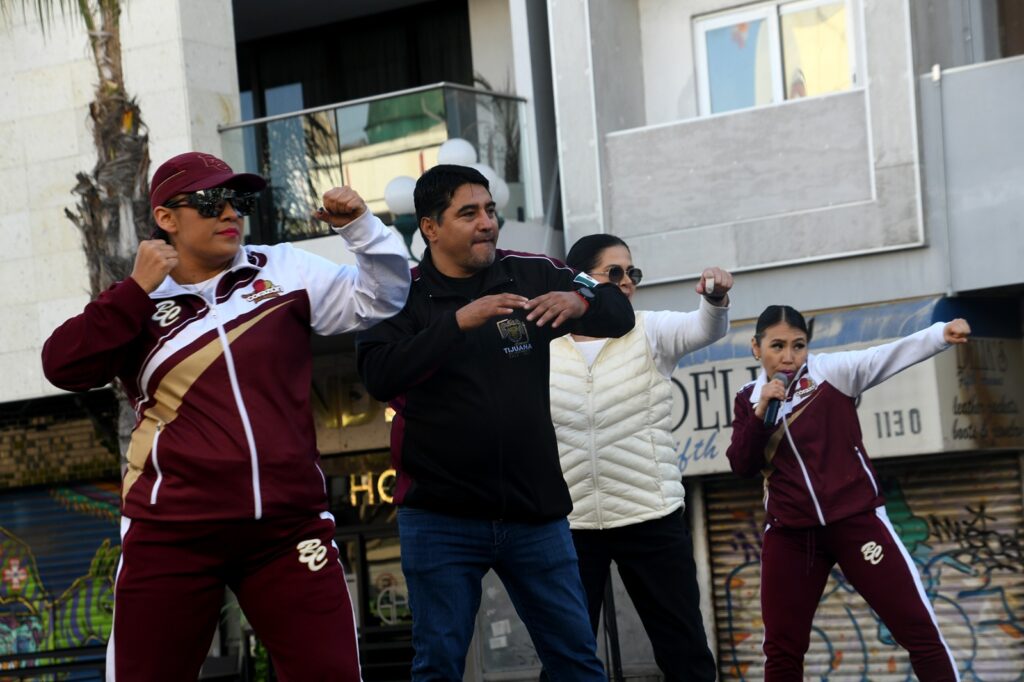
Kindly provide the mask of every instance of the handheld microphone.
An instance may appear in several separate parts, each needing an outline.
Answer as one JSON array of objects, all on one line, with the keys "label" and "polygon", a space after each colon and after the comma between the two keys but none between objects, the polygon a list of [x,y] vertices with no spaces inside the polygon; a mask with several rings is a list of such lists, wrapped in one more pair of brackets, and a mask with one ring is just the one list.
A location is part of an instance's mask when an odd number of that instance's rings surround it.
[{"label": "handheld microphone", "polygon": [[[767,428],[774,426],[781,403],[779,399],[771,399],[767,406],[764,417],[764,426]],[[785,390],[787,388],[791,379],[791,375],[783,372],[778,372],[772,376],[771,381],[781,381]]]}]

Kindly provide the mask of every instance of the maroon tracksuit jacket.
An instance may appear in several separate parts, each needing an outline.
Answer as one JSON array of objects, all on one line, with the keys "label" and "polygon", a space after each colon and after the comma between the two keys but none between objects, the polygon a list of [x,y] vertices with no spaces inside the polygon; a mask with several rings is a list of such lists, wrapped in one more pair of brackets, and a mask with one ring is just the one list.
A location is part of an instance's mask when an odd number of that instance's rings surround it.
[{"label": "maroon tracksuit jacket", "polygon": [[[764,373],[741,389],[736,398],[732,441],[727,453],[733,471],[746,477],[764,472],[766,521],[761,560],[761,601],[764,624],[765,680],[769,682],[798,682],[803,679],[803,658],[809,645],[813,617],[833,566],[838,564],[849,581],[887,625],[898,643],[907,649],[917,678],[934,682],[951,682],[959,679],[952,653],[940,634],[936,618],[914,564],[887,517],[879,484],[866,452],[855,407],[856,396],[894,374],[945,349],[942,322],[898,341],[863,350],[809,356],[790,384],[775,425],[767,429],[754,411],[767,378]],[[788,435],[781,423],[787,419]]]}]

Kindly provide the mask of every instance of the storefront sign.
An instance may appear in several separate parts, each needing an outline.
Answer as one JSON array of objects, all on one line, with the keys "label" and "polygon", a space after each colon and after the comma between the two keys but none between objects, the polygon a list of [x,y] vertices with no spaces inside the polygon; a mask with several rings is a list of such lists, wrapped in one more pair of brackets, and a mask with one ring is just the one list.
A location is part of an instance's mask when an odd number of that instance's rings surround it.
[{"label": "storefront sign", "polygon": [[[857,405],[866,449],[873,459],[957,450],[1000,449],[1024,449],[1024,356],[1021,339],[973,338],[967,345],[953,348],[911,367],[861,395]],[[731,471],[726,455],[732,432],[733,407],[736,393],[759,373],[759,364],[751,357],[744,359],[729,358],[678,368],[672,377],[674,392],[673,424],[678,446],[678,462],[684,477]],[[819,352],[833,352],[865,348],[887,342],[883,340],[824,348],[811,348]]]},{"label": "storefront sign", "polygon": [[1024,449],[1024,419],[1021,411],[1024,406],[1024,361],[1021,350],[1021,341],[1013,339],[978,339],[936,360],[942,402],[944,446],[946,450],[960,450],[1002,448]]},{"label": "storefront sign", "polygon": [[378,476],[372,471],[359,474],[349,474],[349,497],[351,506],[358,507],[364,505],[375,505],[381,503],[393,504],[393,498],[392,494],[397,473],[395,469],[389,468]]}]

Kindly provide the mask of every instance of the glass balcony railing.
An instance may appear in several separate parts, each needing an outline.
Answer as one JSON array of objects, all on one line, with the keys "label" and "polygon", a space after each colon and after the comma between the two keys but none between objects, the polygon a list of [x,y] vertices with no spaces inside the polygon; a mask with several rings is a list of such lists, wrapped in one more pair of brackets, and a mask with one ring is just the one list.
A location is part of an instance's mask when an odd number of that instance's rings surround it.
[{"label": "glass balcony railing", "polygon": [[510,199],[502,214],[510,220],[534,215],[524,180],[525,165],[521,146],[525,99],[448,83],[439,84],[220,127],[224,157],[235,170],[258,173],[269,181],[256,213],[247,220],[247,242],[274,243],[323,236],[330,233],[324,224],[310,218],[325,190],[342,185],[352,186],[364,199],[372,211],[388,223],[393,217],[384,201],[384,188],[391,179],[403,175],[415,178],[437,163],[438,147],[450,138],[465,138],[476,148],[479,162],[489,165],[510,187]]}]

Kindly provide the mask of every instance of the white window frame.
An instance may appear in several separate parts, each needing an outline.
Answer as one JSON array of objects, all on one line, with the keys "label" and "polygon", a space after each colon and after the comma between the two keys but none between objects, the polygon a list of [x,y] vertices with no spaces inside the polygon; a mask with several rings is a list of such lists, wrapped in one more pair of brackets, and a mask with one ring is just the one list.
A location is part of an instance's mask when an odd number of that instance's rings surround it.
[{"label": "white window frame", "polygon": [[[779,0],[774,2],[758,4],[740,10],[721,12],[694,19],[694,43],[697,78],[699,116],[712,116],[710,98],[710,80],[708,71],[706,34],[710,31],[744,22],[750,22],[764,19],[769,32],[770,68],[772,80],[772,104],[779,104],[787,101],[785,96],[781,38],[781,16],[829,4],[835,4],[836,0],[794,0],[787,2]],[[845,7],[847,43],[849,54],[851,89],[860,87],[858,55],[857,23],[854,14],[854,0],[843,0]],[[769,105],[756,105],[742,109],[737,109],[717,113],[726,114]]]}]

